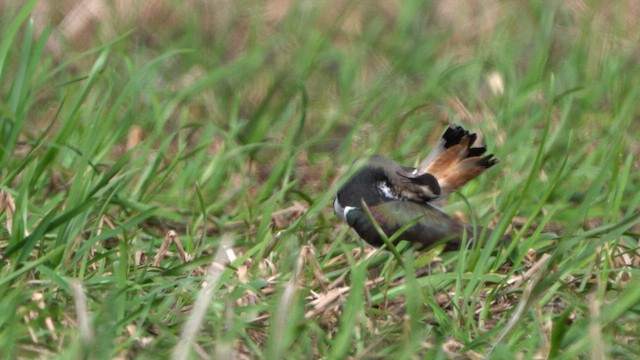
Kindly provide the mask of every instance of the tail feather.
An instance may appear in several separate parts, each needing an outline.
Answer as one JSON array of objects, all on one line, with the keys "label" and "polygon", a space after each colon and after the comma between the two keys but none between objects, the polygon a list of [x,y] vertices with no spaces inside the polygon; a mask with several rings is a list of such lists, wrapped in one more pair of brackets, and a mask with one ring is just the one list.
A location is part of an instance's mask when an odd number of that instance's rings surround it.
[{"label": "tail feather", "polygon": [[449,193],[458,189],[471,180],[498,162],[493,156],[493,154],[483,155],[488,149],[484,146],[473,147],[474,142],[477,140],[477,135],[469,132],[460,126],[450,125],[445,131],[436,146],[420,164],[415,172],[416,174],[423,173],[430,173],[437,179],[441,189],[442,197]]}]

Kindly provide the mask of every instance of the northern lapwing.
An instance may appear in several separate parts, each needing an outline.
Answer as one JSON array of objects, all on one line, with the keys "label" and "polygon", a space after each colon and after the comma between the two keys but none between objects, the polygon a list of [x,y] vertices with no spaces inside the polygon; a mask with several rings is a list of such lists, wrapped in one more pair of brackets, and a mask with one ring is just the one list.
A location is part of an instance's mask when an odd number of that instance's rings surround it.
[{"label": "northern lapwing", "polygon": [[[472,146],[477,138],[476,133],[470,133],[460,126],[450,125],[444,132],[436,146],[416,168],[402,166],[390,159],[380,155],[373,155],[367,162],[338,192],[334,202],[334,211],[356,231],[360,237],[373,246],[380,247],[385,243],[371,220],[372,217],[389,238],[409,222],[415,222],[399,236],[398,240],[406,240],[421,249],[440,243],[445,243],[445,250],[455,250],[460,248],[464,231],[468,239],[482,231],[460,221],[448,215],[433,204],[451,193],[499,162],[491,154],[485,155],[487,150],[485,146]],[[365,203],[371,215],[367,214]]]}]

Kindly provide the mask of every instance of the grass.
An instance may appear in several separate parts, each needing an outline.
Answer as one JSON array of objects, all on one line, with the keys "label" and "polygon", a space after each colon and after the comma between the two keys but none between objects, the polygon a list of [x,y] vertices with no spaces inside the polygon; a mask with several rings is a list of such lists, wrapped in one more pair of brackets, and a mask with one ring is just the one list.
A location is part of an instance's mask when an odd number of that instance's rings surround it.
[{"label": "grass", "polygon": [[[640,353],[638,247],[640,228],[639,116],[640,68],[632,2],[621,1],[605,9],[595,2],[556,4],[536,0],[514,4],[404,1],[402,6],[364,2],[307,2],[291,5],[275,0],[213,6],[193,1],[181,5],[158,1],[145,9],[116,7],[68,16],[83,5],[63,1],[57,9],[29,0],[20,8],[2,4],[0,54],[0,340],[4,358],[323,358],[631,358]],[[470,221],[509,231],[515,241],[510,249],[496,249],[496,235],[484,250],[474,246],[456,253],[400,251],[399,256],[369,248],[331,213],[333,196],[356,160],[380,152],[410,166],[423,158],[449,121],[479,132],[501,163],[451,197],[446,210]]]}]

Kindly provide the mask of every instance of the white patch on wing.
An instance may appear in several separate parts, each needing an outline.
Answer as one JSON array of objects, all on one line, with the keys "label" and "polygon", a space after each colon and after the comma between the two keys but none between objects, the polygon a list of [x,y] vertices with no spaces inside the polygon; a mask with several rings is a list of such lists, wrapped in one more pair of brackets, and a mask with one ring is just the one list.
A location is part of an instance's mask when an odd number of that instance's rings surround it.
[{"label": "white patch on wing", "polygon": [[347,216],[350,211],[353,210],[357,209],[356,207],[346,206],[344,209],[344,217],[346,222],[346,220]]},{"label": "white patch on wing", "polygon": [[376,185],[381,194],[387,198],[396,200],[400,199],[400,197],[392,191],[392,189],[388,186],[386,182],[380,182]]},{"label": "white patch on wing", "polygon": [[356,209],[356,207],[346,206],[347,207],[342,207],[342,206],[339,202],[337,196],[336,197],[333,205],[334,209],[334,212],[341,218],[346,222],[347,220],[347,214],[352,210]]}]

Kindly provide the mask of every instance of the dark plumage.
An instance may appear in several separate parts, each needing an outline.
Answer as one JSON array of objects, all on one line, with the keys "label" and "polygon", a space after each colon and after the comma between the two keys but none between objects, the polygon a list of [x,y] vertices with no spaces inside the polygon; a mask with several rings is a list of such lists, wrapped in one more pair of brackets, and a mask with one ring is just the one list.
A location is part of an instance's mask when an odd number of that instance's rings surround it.
[{"label": "dark plumage", "polygon": [[[457,250],[460,246],[464,232],[471,240],[475,231],[472,227],[453,218],[434,206],[433,202],[443,198],[498,162],[492,155],[485,155],[486,146],[472,147],[478,137],[459,126],[449,126],[436,146],[417,168],[404,167],[390,159],[379,155],[372,156],[364,167],[349,180],[338,192],[334,202],[334,211],[354,229],[360,237],[373,246],[382,246],[384,242],[367,214],[363,204],[368,208],[372,216],[389,238],[409,222],[414,222],[399,238],[423,248],[439,243],[445,243],[445,250]],[[482,229],[476,229],[475,233],[481,233]]]}]

